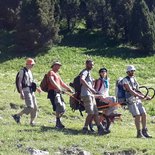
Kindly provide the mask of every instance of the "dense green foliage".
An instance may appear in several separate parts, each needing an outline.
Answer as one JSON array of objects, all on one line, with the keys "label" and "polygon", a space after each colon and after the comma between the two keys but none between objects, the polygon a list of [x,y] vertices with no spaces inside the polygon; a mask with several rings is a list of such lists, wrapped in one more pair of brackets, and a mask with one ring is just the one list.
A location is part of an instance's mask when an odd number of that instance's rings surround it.
[{"label": "dense green foliage", "polygon": [[58,36],[59,28],[61,32],[74,32],[77,28],[81,28],[87,30],[96,30],[100,32],[103,36],[109,40],[113,40],[117,42],[124,43],[131,43],[148,53],[155,50],[155,2],[152,0],[149,1],[145,0],[119,0],[115,1],[111,0],[49,0],[16,0],[14,1],[8,0],[4,1],[0,1],[0,29],[6,30],[8,31],[13,30],[17,34],[13,43],[19,51],[33,51],[41,47],[47,46],[59,41],[61,37],[63,37],[64,33],[59,33],[63,36]]}]

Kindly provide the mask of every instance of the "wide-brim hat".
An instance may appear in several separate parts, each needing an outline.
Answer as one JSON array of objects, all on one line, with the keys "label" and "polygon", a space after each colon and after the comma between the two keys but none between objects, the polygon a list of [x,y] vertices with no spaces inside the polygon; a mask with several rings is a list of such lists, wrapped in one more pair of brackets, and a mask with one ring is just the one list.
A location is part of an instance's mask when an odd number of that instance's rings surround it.
[{"label": "wide-brim hat", "polygon": [[55,65],[59,65],[62,66],[62,65],[59,61],[56,61],[52,62],[51,68],[52,67]]}]

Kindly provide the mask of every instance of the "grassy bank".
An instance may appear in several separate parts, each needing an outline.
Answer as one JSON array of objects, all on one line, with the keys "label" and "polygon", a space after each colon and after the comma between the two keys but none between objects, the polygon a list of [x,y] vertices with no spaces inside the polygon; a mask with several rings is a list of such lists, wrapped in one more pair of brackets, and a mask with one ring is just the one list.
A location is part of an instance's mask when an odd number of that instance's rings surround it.
[{"label": "grassy bank", "polygon": [[[29,117],[25,116],[22,119],[22,125],[17,125],[11,117],[11,115],[19,111],[21,106],[23,106],[23,101],[19,99],[19,94],[13,91],[15,87],[14,82],[15,76],[17,72],[25,62],[25,57],[12,56],[9,60],[9,55],[5,55],[0,64],[0,74],[1,72],[0,81],[0,124],[1,128],[0,135],[0,155],[27,154],[24,150],[28,147],[30,147],[49,151],[51,155],[60,149],[76,146],[90,152],[95,155],[100,155],[106,152],[116,152],[129,150],[138,154],[155,154],[154,143],[155,143],[155,139],[136,139],[135,137],[136,133],[133,119],[127,110],[119,109],[122,114],[122,121],[116,121],[112,126],[111,133],[108,135],[99,137],[95,134],[89,135],[84,135],[80,132],[83,125],[85,116],[81,117],[78,111],[72,112],[68,103],[69,97],[65,95],[64,96],[67,106],[67,111],[63,119],[64,124],[66,125],[66,129],[59,131],[54,128],[55,122],[55,118],[49,101],[48,101],[45,93],[40,94],[36,94],[39,108],[39,112],[37,122],[37,126],[33,127],[29,127]],[[63,65],[60,71],[63,80],[67,83],[71,82],[75,76],[84,68],[84,63],[86,59],[90,58],[95,61],[95,65],[92,74],[94,78],[98,78],[98,70],[104,66],[108,69],[108,73],[111,80],[111,95],[114,95],[115,83],[116,79],[121,76],[122,77],[126,76],[125,69],[128,64],[133,64],[137,69],[136,73],[137,79],[141,85],[150,86],[155,88],[155,68],[154,64],[155,56],[148,56],[140,55],[137,50],[122,46],[103,48],[89,48],[85,46],[81,47],[71,46],[57,46],[45,53],[42,53],[35,55],[36,64],[33,70],[35,79],[39,83],[43,76],[50,68],[51,61],[57,59],[61,61]],[[144,103],[147,110],[151,116],[155,114],[154,100]],[[153,121],[149,114],[148,118],[148,128],[150,129],[150,133],[155,137],[155,133]],[[17,109],[11,109],[10,103],[14,103],[17,105]]]}]

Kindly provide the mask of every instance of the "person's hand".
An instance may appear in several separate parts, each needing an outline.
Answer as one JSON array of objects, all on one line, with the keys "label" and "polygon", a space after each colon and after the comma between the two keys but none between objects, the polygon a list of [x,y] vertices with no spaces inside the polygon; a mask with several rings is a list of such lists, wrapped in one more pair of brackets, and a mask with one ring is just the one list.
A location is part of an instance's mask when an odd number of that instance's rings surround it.
[{"label": "person's hand", "polygon": [[149,96],[147,96],[143,99],[147,100],[151,100],[151,97]]},{"label": "person's hand", "polygon": [[39,93],[43,92],[42,91],[40,87],[37,87],[37,92]]},{"label": "person's hand", "polygon": [[94,89],[92,88],[90,89],[93,94],[97,94],[97,91]]},{"label": "person's hand", "polygon": [[71,93],[75,93],[74,92],[73,90],[69,88],[67,91]]}]

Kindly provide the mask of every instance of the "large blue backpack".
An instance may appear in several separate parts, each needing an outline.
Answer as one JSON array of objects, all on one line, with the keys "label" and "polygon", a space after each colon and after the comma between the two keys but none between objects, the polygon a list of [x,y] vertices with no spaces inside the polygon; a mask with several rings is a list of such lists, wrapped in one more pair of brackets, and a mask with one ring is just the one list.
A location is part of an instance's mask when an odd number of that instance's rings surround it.
[{"label": "large blue backpack", "polygon": [[[116,98],[119,103],[124,103],[125,105],[126,99],[126,92],[123,86],[123,79],[125,78],[118,78],[120,79],[116,81]],[[130,78],[128,76],[124,77],[130,82]]]}]

